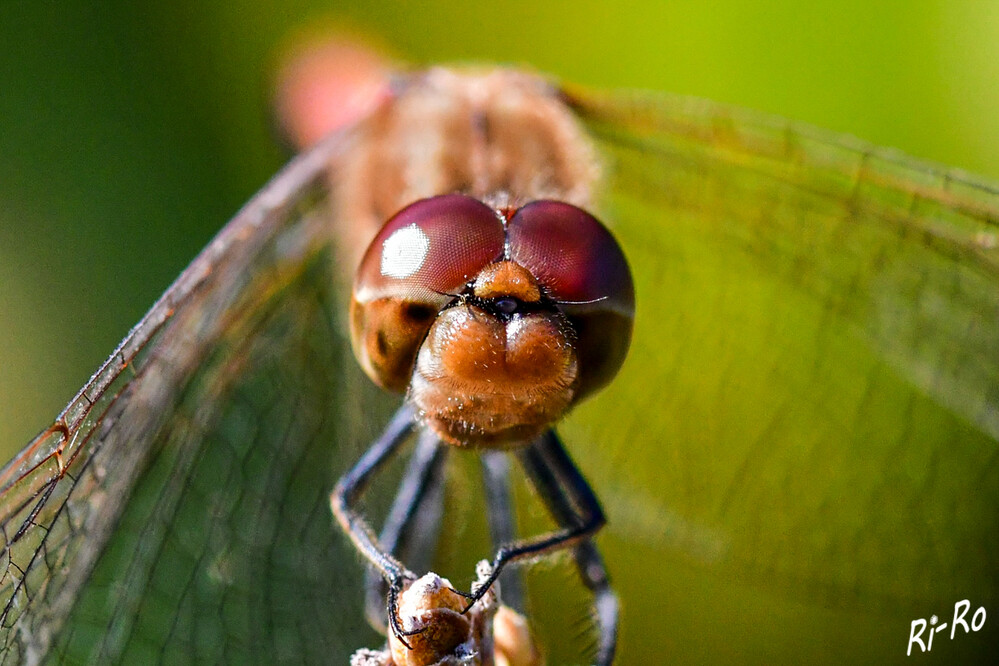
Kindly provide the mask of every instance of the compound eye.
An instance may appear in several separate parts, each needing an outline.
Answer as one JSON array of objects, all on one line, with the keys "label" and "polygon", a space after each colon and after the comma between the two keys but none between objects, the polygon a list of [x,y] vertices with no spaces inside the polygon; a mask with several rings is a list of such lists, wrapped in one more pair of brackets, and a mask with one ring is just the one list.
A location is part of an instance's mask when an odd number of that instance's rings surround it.
[{"label": "compound eye", "polygon": [[575,331],[575,348],[579,363],[579,380],[575,400],[582,399],[610,382],[623,363],[630,343],[634,314],[634,288],[629,268],[620,246],[606,228],[587,212],[566,203],[542,200],[530,203],[517,211],[507,225],[511,259],[528,269],[567,316]]},{"label": "compound eye", "polygon": [[355,354],[368,375],[378,384],[388,389],[403,392],[408,384],[418,350],[440,309],[488,264],[502,256],[504,245],[504,227],[496,213],[478,200],[461,195],[443,195],[419,201],[401,210],[383,226],[365,253],[355,278],[351,308],[351,336]]},{"label": "compound eye", "polygon": [[439,196],[415,202],[400,211],[384,225],[369,247],[359,267],[354,286],[354,298],[361,303],[387,297],[443,306],[449,299],[447,295],[456,293],[486,265],[503,254],[504,232],[501,220],[493,210],[478,200],[462,195]]},{"label": "compound eye", "polygon": [[584,210],[563,202],[544,200],[532,202],[519,209],[509,222],[508,231],[511,259],[529,269],[552,298],[569,306],[592,302],[597,309],[613,310],[630,315],[634,309],[634,293],[630,271],[621,248],[607,229],[595,218]]}]

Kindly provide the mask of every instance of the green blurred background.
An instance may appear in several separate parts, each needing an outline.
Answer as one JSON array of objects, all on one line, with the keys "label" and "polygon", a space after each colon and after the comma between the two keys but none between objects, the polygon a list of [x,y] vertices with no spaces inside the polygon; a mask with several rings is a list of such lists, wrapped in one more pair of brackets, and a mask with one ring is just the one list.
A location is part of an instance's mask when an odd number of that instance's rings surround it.
[{"label": "green blurred background", "polygon": [[469,60],[526,64],[566,79],[595,86],[652,88],[713,98],[820,125],[999,179],[999,3],[917,0],[873,4],[863,0],[816,2],[638,2],[622,6],[596,2],[408,3],[372,0],[355,4],[298,0],[279,2],[62,2],[54,4],[6,0],[0,4],[0,314],[0,453],[5,459],[46,426],[190,259],[288,157],[274,135],[268,113],[271,77],[279,50],[294,31],[325,21],[370,33],[400,57],[415,62]]}]

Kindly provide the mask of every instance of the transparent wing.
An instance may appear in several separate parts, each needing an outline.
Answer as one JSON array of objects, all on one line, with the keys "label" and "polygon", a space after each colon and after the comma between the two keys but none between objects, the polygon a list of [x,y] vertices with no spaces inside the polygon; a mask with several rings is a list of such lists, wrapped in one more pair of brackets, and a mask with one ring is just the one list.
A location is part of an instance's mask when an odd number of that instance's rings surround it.
[{"label": "transparent wing", "polygon": [[372,436],[360,415],[369,414],[378,430],[378,395],[366,396],[340,331],[342,304],[335,301],[327,170],[341,152],[343,140],[338,136],[288,166],[234,219],[175,282],[56,421],[0,473],[0,660],[4,663],[345,662],[354,647],[379,641],[364,623],[356,557],[333,529],[326,497],[338,474]]},{"label": "transparent wing", "polygon": [[[564,430],[610,514],[604,544],[623,599],[622,664],[654,661],[665,645],[677,662],[785,658],[839,662],[904,659],[911,621],[937,614],[947,621],[960,600],[992,609],[999,600],[999,233],[999,189],[966,176],[838,135],[704,101],[667,96],[601,95],[570,89],[567,95],[604,150],[609,181],[604,210],[635,270],[638,309],[633,347],[623,373],[604,394],[581,408]],[[963,648],[975,657],[999,639],[995,624],[974,638],[935,645],[931,656],[952,660]],[[641,637],[658,636],[658,647]]]}]

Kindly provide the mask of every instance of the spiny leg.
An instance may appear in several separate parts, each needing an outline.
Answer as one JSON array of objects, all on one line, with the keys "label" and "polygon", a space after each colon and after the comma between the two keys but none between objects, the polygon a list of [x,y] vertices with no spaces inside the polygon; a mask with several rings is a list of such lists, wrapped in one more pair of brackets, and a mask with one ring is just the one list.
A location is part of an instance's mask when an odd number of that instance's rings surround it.
[{"label": "spiny leg", "polygon": [[[443,483],[443,469],[448,449],[431,430],[425,429],[420,432],[419,438],[379,537],[380,546],[418,570],[428,569],[437,540],[442,513]],[[385,580],[375,568],[369,567],[366,572],[366,610],[369,622],[376,627],[384,629],[385,600],[387,592]]]},{"label": "spiny leg", "polygon": [[403,404],[396,413],[385,430],[355,465],[340,478],[331,496],[331,504],[334,515],[355,546],[381,574],[389,584],[388,614],[391,628],[398,637],[412,635],[420,631],[405,632],[400,625],[397,611],[398,597],[406,580],[415,580],[417,576],[380,546],[370,526],[361,514],[354,507],[374,475],[407,439],[414,426],[414,410],[409,404]]},{"label": "spiny leg", "polygon": [[[507,453],[502,451],[483,451],[482,456],[483,475],[487,502],[487,513],[492,541],[498,547],[515,539],[516,535],[515,517],[509,483],[509,459]],[[519,569],[511,568],[504,571],[499,578],[503,603],[523,614],[524,608],[523,586]]]},{"label": "spiny leg", "polygon": [[561,529],[536,537],[513,542],[500,546],[494,558],[491,575],[470,594],[465,595],[470,601],[466,611],[479,599],[502,572],[505,565],[509,562],[538,555],[575,544],[596,532],[605,522],[604,514],[594,494],[563,449],[553,431],[550,430],[529,445],[517,451],[522,464],[530,475],[539,475],[534,480],[543,496],[562,496],[568,510],[565,515],[554,515]]},{"label": "spiny leg", "polygon": [[[554,430],[549,430],[539,441],[521,456],[525,470],[557,523],[566,524],[578,519],[578,515],[571,503],[568,495],[561,490],[561,486],[576,487],[575,496],[589,496],[589,501],[597,502],[596,497],[566,452]],[[596,663],[602,665],[612,663],[615,654],[619,607],[618,600],[610,585],[608,573],[596,545],[589,538],[574,546],[575,560],[583,582],[594,593],[594,605],[599,632]]]}]

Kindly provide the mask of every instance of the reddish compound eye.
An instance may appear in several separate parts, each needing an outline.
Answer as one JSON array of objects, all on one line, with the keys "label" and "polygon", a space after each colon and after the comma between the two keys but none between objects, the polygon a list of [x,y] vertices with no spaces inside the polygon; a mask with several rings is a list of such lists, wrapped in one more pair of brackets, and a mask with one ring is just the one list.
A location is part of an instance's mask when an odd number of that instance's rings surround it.
[{"label": "reddish compound eye", "polygon": [[546,292],[569,317],[576,331],[576,346],[580,361],[581,377],[578,398],[610,382],[620,367],[629,348],[634,312],[634,289],[630,271],[621,248],[608,230],[592,215],[572,205],[557,201],[543,200],[525,205],[516,212],[508,223],[508,240],[511,259],[531,271]]},{"label": "reddish compound eye", "polygon": [[630,312],[634,309],[634,297],[631,275],[622,251],[610,232],[595,218],[584,210],[563,202],[546,200],[532,202],[519,209],[510,221],[508,230],[511,258],[531,271],[554,300],[568,303],[601,300],[604,308]]},{"label": "reddish compound eye", "polygon": [[391,390],[403,391],[408,383],[417,351],[439,309],[485,266],[503,255],[504,232],[501,220],[493,210],[476,199],[461,195],[443,195],[419,201],[403,209],[385,224],[370,245],[358,269],[354,285],[351,310],[351,331],[355,353],[364,368],[376,383]]},{"label": "reddish compound eye", "polygon": [[454,194],[439,196],[419,201],[401,210],[384,225],[370,245],[359,267],[354,286],[354,298],[362,302],[388,297],[442,304],[448,300],[444,294],[457,292],[487,264],[497,259],[503,252],[504,233],[501,221],[495,212],[480,201],[467,196]]}]

